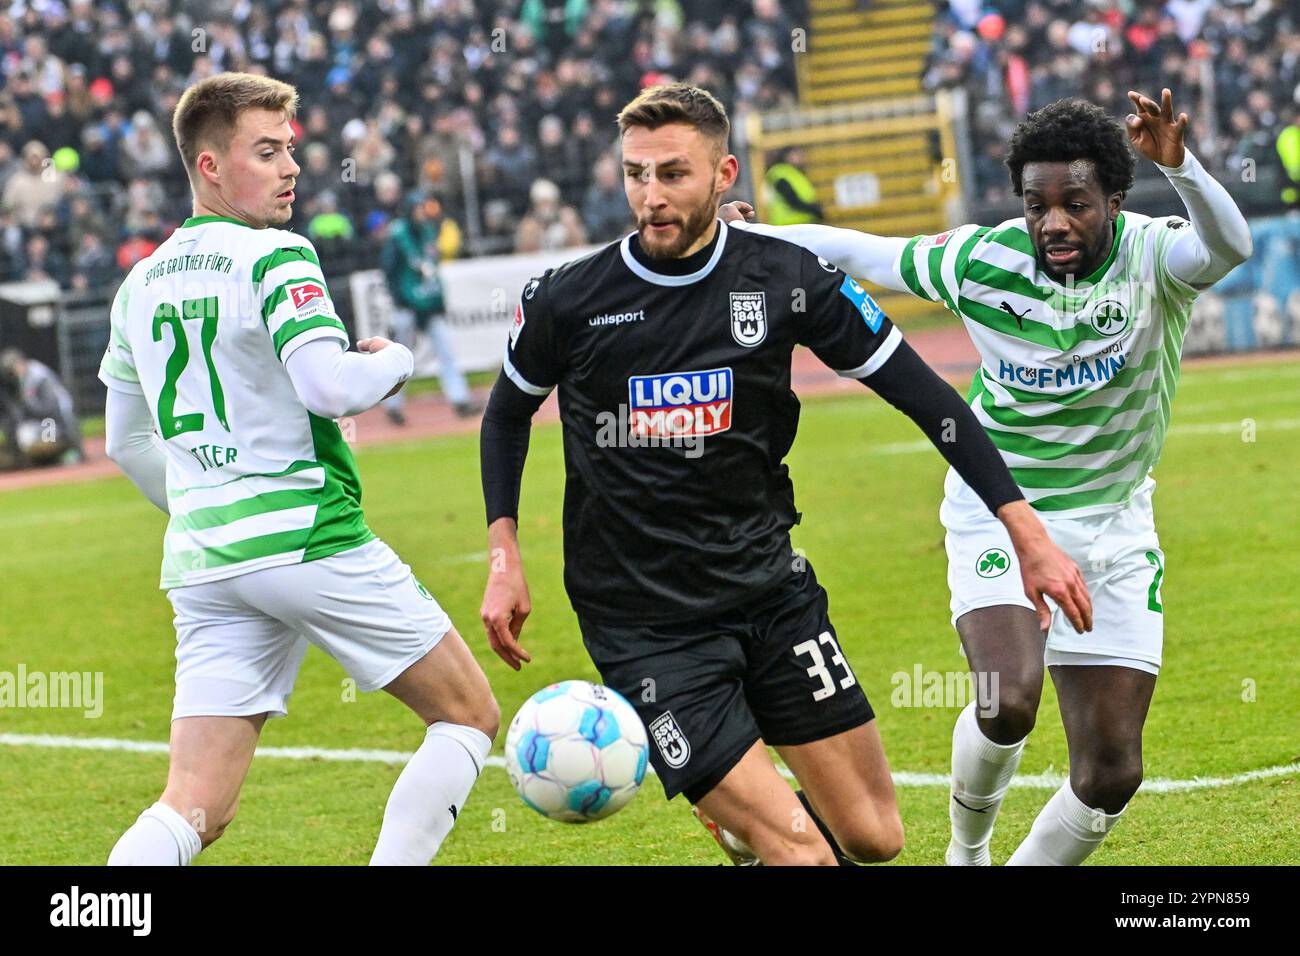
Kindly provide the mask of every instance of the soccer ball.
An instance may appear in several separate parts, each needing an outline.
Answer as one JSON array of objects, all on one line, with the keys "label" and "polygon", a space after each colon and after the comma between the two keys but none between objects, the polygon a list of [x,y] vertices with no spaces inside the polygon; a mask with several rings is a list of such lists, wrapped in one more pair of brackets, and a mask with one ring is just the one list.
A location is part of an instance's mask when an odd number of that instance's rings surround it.
[{"label": "soccer ball", "polygon": [[609,688],[581,680],[568,680],[545,687],[524,703],[509,726],[504,750],[510,781],[526,804],[550,819],[576,823],[598,820],[611,815],[630,801],[644,779],[648,755],[647,733],[633,707],[620,695]]}]

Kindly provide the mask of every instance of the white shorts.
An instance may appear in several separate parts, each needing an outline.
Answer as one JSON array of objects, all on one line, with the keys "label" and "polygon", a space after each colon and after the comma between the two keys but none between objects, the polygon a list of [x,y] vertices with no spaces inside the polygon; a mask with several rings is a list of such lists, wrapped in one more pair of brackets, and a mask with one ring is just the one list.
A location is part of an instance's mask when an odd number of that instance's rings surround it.
[{"label": "white shorts", "polygon": [[172,719],[193,716],[283,716],[308,644],[315,644],[340,663],[363,692],[382,688],[430,651],[452,626],[447,615],[390,547],[376,538],[362,546],[314,561],[259,570],[227,579],[172,589],[167,594],[174,608],[177,637],[176,689]]},{"label": "white shorts", "polygon": [[[1099,515],[1060,517],[1039,513],[1053,541],[1080,566],[1093,604],[1093,631],[1080,635],[1049,598],[1053,614],[1045,648],[1045,664],[1123,665],[1156,674],[1162,662],[1163,608],[1160,592],[1165,564],[1153,521],[1152,498],[1155,482],[1148,476],[1125,508]],[[945,528],[953,624],[970,610],[999,605],[1034,607],[1024,593],[1018,561],[1005,528],[955,472],[949,471],[939,517]]]}]

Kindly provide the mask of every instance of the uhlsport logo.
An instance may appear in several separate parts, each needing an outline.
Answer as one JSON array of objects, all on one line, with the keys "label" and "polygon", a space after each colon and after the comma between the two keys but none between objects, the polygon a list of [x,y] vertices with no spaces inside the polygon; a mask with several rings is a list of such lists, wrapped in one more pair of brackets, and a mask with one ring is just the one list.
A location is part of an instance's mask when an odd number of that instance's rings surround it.
[{"label": "uhlsport logo", "polygon": [[993,578],[998,577],[1005,573],[1010,567],[1009,556],[1005,550],[998,548],[993,548],[985,551],[978,558],[976,564],[976,571],[979,576],[985,578]]},{"label": "uhlsport logo", "polygon": [[728,430],[731,426],[733,379],[731,367],[701,371],[677,372],[629,377],[629,431],[634,435],[661,438],[705,437]]},{"label": "uhlsport logo", "polygon": [[619,313],[608,313],[591,317],[587,320],[589,326],[597,327],[606,326],[615,326],[627,323],[645,321],[646,317],[644,309]]},{"label": "uhlsport logo", "polygon": [[1103,301],[1096,306],[1091,315],[1090,322],[1096,331],[1107,336],[1114,336],[1123,334],[1128,329],[1130,322],[1129,315],[1121,303],[1112,299]]},{"label": "uhlsport logo", "polygon": [[679,769],[687,763],[691,754],[690,745],[669,710],[650,723],[649,730],[666,764],[673,769]]},{"label": "uhlsport logo", "polygon": [[731,324],[733,337],[738,344],[747,347],[758,346],[766,338],[767,326],[765,307],[765,291],[756,292],[730,292]]}]

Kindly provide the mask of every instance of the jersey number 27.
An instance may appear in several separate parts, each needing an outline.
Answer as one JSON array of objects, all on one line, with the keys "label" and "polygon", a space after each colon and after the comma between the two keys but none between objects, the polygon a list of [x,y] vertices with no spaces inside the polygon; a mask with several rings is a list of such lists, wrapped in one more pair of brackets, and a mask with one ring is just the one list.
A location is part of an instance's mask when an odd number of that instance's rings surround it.
[{"label": "jersey number 27", "polygon": [[206,416],[201,411],[179,415],[175,413],[178,381],[189,363],[190,350],[183,321],[201,319],[200,340],[209,378],[213,408],[220,423],[229,432],[226,416],[224,393],[212,356],[212,347],[218,329],[218,298],[212,297],[182,300],[179,311],[174,304],[161,303],[153,315],[152,330],[153,341],[161,343],[163,326],[170,325],[173,333],[173,348],[165,367],[165,381],[158,400],[157,419],[162,439],[167,440],[186,432],[202,430]]}]

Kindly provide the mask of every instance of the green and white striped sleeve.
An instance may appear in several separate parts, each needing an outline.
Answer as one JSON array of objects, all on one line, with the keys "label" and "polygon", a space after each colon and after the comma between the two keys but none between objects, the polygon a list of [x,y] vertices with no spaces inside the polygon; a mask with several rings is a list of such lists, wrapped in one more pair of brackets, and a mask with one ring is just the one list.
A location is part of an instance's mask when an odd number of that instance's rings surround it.
[{"label": "green and white striped sleeve", "polygon": [[935,235],[918,235],[909,240],[900,254],[896,268],[901,280],[914,295],[941,304],[956,314],[960,288],[972,251],[982,237],[989,232],[989,228],[969,224]]},{"label": "green and white striped sleeve", "polygon": [[109,388],[125,393],[139,395],[143,394],[132,351],[126,333],[126,314],[128,299],[129,276],[120,286],[111,305],[110,316],[110,339],[101,363],[98,378]]},{"label": "green and white striped sleeve", "polygon": [[347,331],[336,313],[314,247],[304,238],[286,234],[288,242],[259,259],[254,266],[252,277],[261,305],[261,317],[269,333],[278,358],[284,363],[300,345],[321,338],[337,338],[346,349],[348,342]]}]

